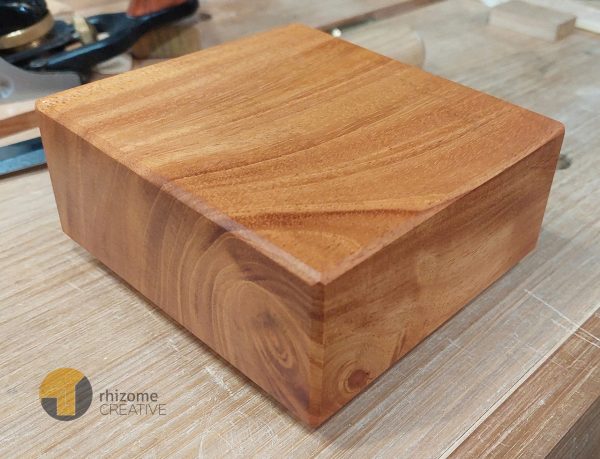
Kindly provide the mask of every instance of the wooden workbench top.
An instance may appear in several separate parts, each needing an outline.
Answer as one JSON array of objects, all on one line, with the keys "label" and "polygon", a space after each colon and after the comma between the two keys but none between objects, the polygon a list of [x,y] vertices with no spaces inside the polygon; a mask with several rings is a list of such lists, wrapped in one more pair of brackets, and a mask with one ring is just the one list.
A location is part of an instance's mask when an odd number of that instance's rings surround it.
[{"label": "wooden workbench top", "polygon": [[[47,170],[39,170],[0,179],[0,335],[3,344],[0,353],[0,455],[38,456],[48,452],[56,456],[178,455],[188,457],[257,456],[267,457],[348,456],[416,457],[479,456],[484,454],[537,456],[564,451],[575,437],[582,448],[600,436],[588,434],[599,409],[600,384],[599,363],[600,240],[597,175],[600,165],[599,61],[599,37],[580,31],[554,44],[486,27],[487,9],[475,0],[454,0],[362,26],[394,29],[407,23],[420,32],[427,46],[427,70],[560,120],[568,128],[563,149],[572,166],[557,172],[538,249],[446,324],[318,430],[307,430],[193,337],[164,316],[61,232]],[[55,421],[41,409],[37,387],[49,371],[59,367],[74,367],[86,374],[96,393],[109,389],[156,392],[167,407],[165,417],[103,415],[96,401],[81,418],[68,422]]]}]

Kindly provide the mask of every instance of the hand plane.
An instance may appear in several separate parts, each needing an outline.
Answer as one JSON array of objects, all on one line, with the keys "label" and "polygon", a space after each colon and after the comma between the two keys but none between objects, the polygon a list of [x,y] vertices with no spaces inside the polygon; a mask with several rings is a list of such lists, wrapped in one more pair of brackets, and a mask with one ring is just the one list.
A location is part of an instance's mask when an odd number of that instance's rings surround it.
[{"label": "hand plane", "polygon": [[94,66],[126,51],[143,35],[152,29],[194,14],[199,6],[198,0],[132,0],[127,12],[101,14],[85,18],[75,15],[71,23],[54,19],[44,0],[0,0],[0,102],[13,102],[36,98],[89,81]]}]

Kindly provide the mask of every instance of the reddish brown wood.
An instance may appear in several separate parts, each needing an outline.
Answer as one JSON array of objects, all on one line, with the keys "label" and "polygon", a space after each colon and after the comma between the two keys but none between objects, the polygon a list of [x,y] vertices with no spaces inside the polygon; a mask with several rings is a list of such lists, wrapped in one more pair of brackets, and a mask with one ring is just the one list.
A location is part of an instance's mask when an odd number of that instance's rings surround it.
[{"label": "reddish brown wood", "polygon": [[41,127],[61,222],[65,232],[308,424],[319,425],[535,247],[563,135],[563,127],[555,121],[305,27],[293,25],[74,89],[39,101]]},{"label": "reddish brown wood", "polygon": [[128,15],[133,16],[140,16],[154,12],[184,3],[187,0],[130,0],[130,2],[127,11]]}]

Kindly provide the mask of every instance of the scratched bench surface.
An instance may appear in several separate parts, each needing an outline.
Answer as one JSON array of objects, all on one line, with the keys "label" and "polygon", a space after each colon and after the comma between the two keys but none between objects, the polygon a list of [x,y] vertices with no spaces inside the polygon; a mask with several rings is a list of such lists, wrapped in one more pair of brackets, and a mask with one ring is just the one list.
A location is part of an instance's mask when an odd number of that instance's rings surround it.
[{"label": "scratched bench surface", "polygon": [[[0,269],[1,385],[0,450],[4,455],[75,454],[82,455],[141,454],[163,456],[177,452],[183,456],[284,455],[439,457],[453,453],[545,453],[568,446],[568,429],[579,431],[596,409],[600,388],[598,372],[598,303],[600,295],[598,206],[600,191],[596,185],[599,162],[600,134],[599,93],[595,77],[600,71],[597,36],[578,32],[555,45],[486,27],[486,8],[476,1],[442,2],[408,14],[362,26],[392,28],[408,23],[421,33],[427,45],[427,70],[563,121],[567,129],[563,151],[573,163],[557,173],[538,249],[445,325],[317,431],[307,431],[256,388],[197,341],[136,294],[61,232],[46,169],[0,179]],[[104,416],[96,399],[82,418],[69,422],[54,421],[41,409],[37,388],[46,374],[57,367],[75,367],[89,377],[94,390],[155,391],[166,406],[167,416]],[[516,417],[527,409],[531,417]],[[518,432],[527,432],[527,443]],[[552,368],[565,368],[558,375]]]}]

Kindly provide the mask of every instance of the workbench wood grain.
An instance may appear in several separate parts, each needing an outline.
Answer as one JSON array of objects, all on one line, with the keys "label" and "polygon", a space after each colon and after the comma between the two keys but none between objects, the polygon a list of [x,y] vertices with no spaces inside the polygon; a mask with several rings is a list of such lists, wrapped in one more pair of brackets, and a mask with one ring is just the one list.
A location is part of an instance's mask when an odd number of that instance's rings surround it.
[{"label": "workbench wood grain", "polygon": [[525,383],[518,387],[507,399],[468,436],[453,453],[453,457],[486,457],[502,458],[511,456],[528,457],[551,457],[562,458],[569,457],[594,458],[600,450],[600,367],[600,312],[597,312],[573,333],[561,347],[538,368]]},{"label": "workbench wood grain", "polygon": [[508,29],[515,32],[550,41],[560,40],[574,31],[576,16],[540,6],[532,5],[524,1],[518,0],[512,0],[494,7],[490,12],[489,21],[490,26]]},{"label": "workbench wood grain", "polygon": [[[110,456],[127,455],[199,457],[308,457],[378,456],[383,457],[447,457],[518,390],[532,383],[531,376],[572,340],[599,342],[586,323],[600,307],[600,238],[597,175],[600,165],[600,121],[597,76],[600,72],[598,37],[580,31],[553,45],[486,26],[488,10],[479,1],[451,0],[397,18],[379,21],[381,29],[409,25],[419,32],[428,46],[425,69],[562,120],[568,128],[562,152],[571,160],[571,167],[557,172],[537,250],[399,362],[365,392],[315,432],[303,428],[260,391],[137,294],[61,232],[47,171],[40,170],[0,180],[0,335],[2,339],[0,385],[0,450],[7,456]],[[168,416],[162,419],[143,417],[117,419],[99,415],[97,403],[80,419],[67,423],[54,421],[41,409],[37,394],[40,382],[50,370],[69,365],[86,373],[97,391],[117,387],[124,390],[156,390],[167,404]],[[591,432],[598,401],[582,414],[580,410],[588,403],[556,404],[579,420],[567,431],[554,432],[545,445],[554,444],[555,452],[577,438],[569,433]],[[513,457],[526,439],[512,434],[512,424],[503,433],[511,437]],[[597,373],[597,364],[589,359],[589,374]],[[551,393],[554,381],[544,378],[543,382]],[[548,416],[562,416],[564,411],[550,410]],[[577,332],[584,323],[585,335]]]},{"label": "workbench wood grain", "polygon": [[372,21],[348,27],[344,27],[341,38],[361,46],[368,45],[368,49],[388,57],[410,65],[422,67],[424,63],[426,54],[425,44],[417,32],[411,28],[400,24],[394,29],[385,29],[380,28],[377,21]]}]

